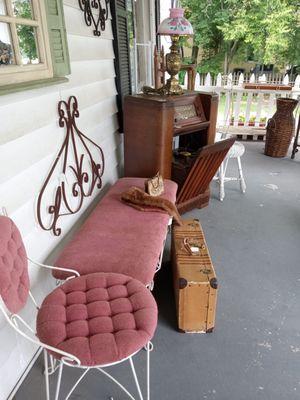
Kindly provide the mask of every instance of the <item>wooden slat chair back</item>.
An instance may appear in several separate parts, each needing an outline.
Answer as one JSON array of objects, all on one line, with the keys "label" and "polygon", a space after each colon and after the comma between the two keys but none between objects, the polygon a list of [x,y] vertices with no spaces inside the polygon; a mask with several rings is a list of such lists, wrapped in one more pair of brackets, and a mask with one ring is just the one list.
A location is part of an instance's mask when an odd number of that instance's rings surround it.
[{"label": "wooden slat chair back", "polygon": [[208,192],[209,197],[209,185],[229,150],[235,141],[234,137],[214,144],[206,146],[201,149],[198,156],[189,173],[182,187],[179,192],[177,199],[177,206],[180,213],[185,212],[196,207],[195,203],[200,196],[204,196]]},{"label": "wooden slat chair back", "polygon": [[[197,62],[199,50],[199,46],[193,45],[192,49],[192,53],[190,58],[187,63],[182,63],[181,67],[181,71],[186,71],[186,72],[188,76],[187,88],[192,91],[195,90],[195,84],[197,69]],[[184,54],[182,54],[183,59],[184,58]]]},{"label": "wooden slat chair back", "polygon": [[158,89],[165,85],[165,81],[166,63],[165,58],[164,49],[163,45],[159,50],[155,45],[154,52],[154,65],[155,85],[155,89]]}]

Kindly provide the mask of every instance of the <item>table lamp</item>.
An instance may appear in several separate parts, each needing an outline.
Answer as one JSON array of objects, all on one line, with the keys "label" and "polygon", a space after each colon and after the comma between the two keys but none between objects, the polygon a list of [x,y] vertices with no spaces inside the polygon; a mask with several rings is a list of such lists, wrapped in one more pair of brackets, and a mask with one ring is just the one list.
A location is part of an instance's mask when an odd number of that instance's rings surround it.
[{"label": "table lamp", "polygon": [[177,7],[170,8],[170,16],[162,21],[159,25],[157,35],[167,35],[171,37],[172,43],[170,48],[171,52],[166,55],[166,69],[170,76],[165,85],[161,88],[156,90],[148,87],[143,88],[144,93],[154,93],[172,95],[178,95],[183,93],[183,90],[180,85],[176,76],[179,72],[181,68],[182,60],[179,50],[179,40],[181,36],[189,36],[193,35],[193,29],[191,24],[184,16],[184,9]]}]

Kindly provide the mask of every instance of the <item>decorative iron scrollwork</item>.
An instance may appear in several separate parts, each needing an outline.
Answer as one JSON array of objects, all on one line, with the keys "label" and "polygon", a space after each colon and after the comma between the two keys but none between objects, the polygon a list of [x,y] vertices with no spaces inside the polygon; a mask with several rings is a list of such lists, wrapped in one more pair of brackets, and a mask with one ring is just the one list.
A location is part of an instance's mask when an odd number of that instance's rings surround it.
[{"label": "decorative iron scrollwork", "polygon": [[105,5],[103,8],[101,0],[78,0],[80,8],[84,13],[84,18],[87,26],[93,25],[94,29],[93,32],[95,36],[101,36],[101,31],[105,31],[106,22],[108,18],[108,8],[109,0],[104,0]]},{"label": "decorative iron scrollwork", "polygon": [[[61,234],[61,228],[57,226],[58,220],[60,217],[77,213],[82,207],[84,199],[91,196],[95,188],[100,189],[102,186],[102,177],[104,170],[104,157],[102,149],[95,142],[90,139],[79,130],[76,124],[75,119],[79,117],[78,103],[76,97],[72,96],[66,101],[60,101],[58,105],[59,123],[59,127],[66,127],[66,136],[61,147],[54,163],[43,185],[37,201],[37,215],[38,221],[43,230],[52,231],[56,237]],[[53,203],[46,207],[46,213],[50,221],[46,222],[45,210],[43,208],[44,202],[49,193],[53,191],[53,183],[59,179],[59,184],[54,186],[54,190]]]}]

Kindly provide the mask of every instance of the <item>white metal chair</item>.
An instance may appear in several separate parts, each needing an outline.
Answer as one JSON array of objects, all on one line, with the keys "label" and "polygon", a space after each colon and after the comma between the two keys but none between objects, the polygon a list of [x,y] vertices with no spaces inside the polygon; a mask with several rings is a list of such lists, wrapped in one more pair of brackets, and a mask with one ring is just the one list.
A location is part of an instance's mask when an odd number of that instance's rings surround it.
[{"label": "white metal chair", "polygon": [[[220,201],[223,201],[225,197],[225,182],[232,181],[238,181],[240,184],[240,189],[244,194],[246,190],[246,185],[243,173],[241,159],[245,151],[245,146],[241,143],[236,141],[231,148],[227,154],[219,169],[215,179],[219,184],[220,189],[219,194]],[[228,165],[230,159],[236,159],[238,168],[238,176],[234,177],[230,177],[226,176],[227,169]],[[228,135],[218,132],[217,131],[215,140],[216,142],[228,138]]]},{"label": "white metal chair", "polygon": [[[101,372],[119,386],[131,400],[136,399],[124,386],[105,370],[106,367],[129,361],[140,400],[144,400],[133,362],[133,356],[145,347],[147,354],[147,392],[146,399],[150,400],[150,353],[152,346],[150,340],[154,332],[157,321],[157,307],[154,299],[150,292],[141,282],[121,274],[97,273],[80,277],[77,271],[70,269],[49,266],[32,261],[28,257],[20,234],[14,222],[6,216],[0,215],[0,309],[10,326],[21,335],[44,350],[46,400],[50,400],[49,376],[58,368],[58,378],[54,399],[58,400],[64,366],[82,369],[82,374],[70,390],[65,399],[68,400],[80,382],[90,370],[97,370]],[[28,273],[28,261],[33,265],[53,269],[57,268],[75,274],[71,278],[51,292],[39,307],[31,292]],[[26,304],[29,296],[38,312],[37,319],[37,330],[32,329],[18,314]],[[58,333],[58,337],[63,332],[67,332],[67,338],[60,338],[58,346],[51,345]],[[115,348],[111,350],[109,346],[113,341]],[[85,351],[86,346],[90,347],[87,355]],[[78,335],[80,340],[75,344]],[[96,360],[107,360],[101,363]],[[84,333],[88,328],[89,332]]]}]

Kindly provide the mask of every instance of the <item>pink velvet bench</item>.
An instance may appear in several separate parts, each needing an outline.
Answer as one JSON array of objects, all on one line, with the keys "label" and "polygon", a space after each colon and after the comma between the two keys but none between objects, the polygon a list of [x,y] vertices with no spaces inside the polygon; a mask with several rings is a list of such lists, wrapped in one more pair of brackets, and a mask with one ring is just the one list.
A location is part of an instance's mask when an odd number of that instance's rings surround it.
[{"label": "pink velvet bench", "polygon": [[[146,285],[151,285],[162,254],[170,218],[166,213],[156,212],[148,212],[139,211],[121,202],[121,194],[133,186],[144,188],[144,178],[120,178],[111,188],[99,203],[80,229],[66,246],[55,263],[56,266],[75,269],[82,275],[98,272],[109,272],[120,273],[134,278]],[[176,198],[177,184],[169,180],[165,180],[163,197],[175,203]],[[58,279],[65,279],[69,276],[65,272],[54,270],[52,275]]]}]

